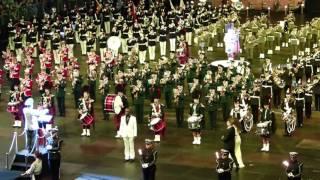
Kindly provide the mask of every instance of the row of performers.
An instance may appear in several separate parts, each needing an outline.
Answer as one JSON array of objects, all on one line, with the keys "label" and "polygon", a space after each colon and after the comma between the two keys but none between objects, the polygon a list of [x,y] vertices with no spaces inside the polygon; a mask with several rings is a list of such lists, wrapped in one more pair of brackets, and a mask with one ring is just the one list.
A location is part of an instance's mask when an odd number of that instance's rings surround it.
[{"label": "row of performers", "polygon": [[[123,29],[123,24],[128,24],[128,27],[131,27],[135,33],[139,32],[140,30],[144,32],[148,31],[148,27],[153,26],[158,29],[161,23],[166,27],[172,22],[178,27],[174,30],[187,29],[193,29],[193,27],[197,28],[201,26],[206,26],[211,22],[215,22],[218,17],[220,16],[222,9],[218,10],[213,10],[211,6],[192,9],[188,8],[184,9],[182,13],[181,10],[173,10],[168,12],[168,13],[159,7],[152,7],[158,9],[153,11],[150,9],[146,11],[138,9],[137,16],[127,16],[125,10],[124,13],[119,12],[111,13],[113,10],[106,6],[102,12],[90,14],[89,12],[77,9],[70,9],[70,13],[59,16],[53,11],[51,15],[45,14],[41,21],[35,17],[29,22],[22,18],[19,22],[16,23],[11,20],[8,24],[8,29],[10,33],[10,36],[14,36],[19,30],[23,34],[28,34],[28,38],[24,38],[33,40],[37,39],[37,34],[43,34],[44,39],[48,40],[54,31],[59,31],[64,32],[64,30],[69,28],[73,31],[79,32],[84,26],[88,26],[88,29],[93,33],[100,32],[100,29],[104,29],[107,34],[111,33],[112,26],[118,31],[128,32],[124,27]],[[34,30],[28,31],[28,30],[34,28]],[[34,31],[37,33],[31,33]]]},{"label": "row of performers", "polygon": [[[24,46],[34,50],[31,53],[33,58],[38,56],[38,48],[42,53],[45,49],[53,51],[53,56],[55,64],[60,64],[65,57],[74,57],[74,46],[76,42],[80,43],[82,55],[86,55],[89,52],[98,50],[97,47],[99,47],[100,53],[102,60],[105,60],[106,56],[106,52],[108,45],[108,40],[109,36],[104,31],[95,36],[91,31],[81,30],[77,36],[70,34],[72,30],[68,28],[64,31],[67,33],[63,36],[57,32],[52,33],[50,39],[46,40],[43,38],[34,38],[39,40],[30,41],[28,39],[26,44],[22,44],[22,36],[20,33],[16,33],[12,39],[14,48],[9,47],[10,50],[15,49],[18,62],[24,61]],[[157,30],[151,28],[150,31],[146,34],[142,32],[137,32],[137,35],[134,36],[128,32],[124,35],[116,31],[111,34],[111,36],[116,37],[121,45],[121,50],[123,54],[130,54],[134,51],[138,51],[140,63],[144,63],[147,58],[145,53],[148,51],[150,60],[155,60],[157,42],[160,41],[160,53],[162,57],[168,54],[167,49],[167,29],[160,30],[160,34],[157,34]],[[189,39],[192,37],[192,31],[187,33],[169,33],[170,47],[170,51],[188,54],[187,48]],[[119,47],[113,51],[114,55],[118,55]],[[168,27],[175,30],[174,24]],[[68,53],[62,50],[68,48]],[[165,25],[160,27],[165,28]]]}]

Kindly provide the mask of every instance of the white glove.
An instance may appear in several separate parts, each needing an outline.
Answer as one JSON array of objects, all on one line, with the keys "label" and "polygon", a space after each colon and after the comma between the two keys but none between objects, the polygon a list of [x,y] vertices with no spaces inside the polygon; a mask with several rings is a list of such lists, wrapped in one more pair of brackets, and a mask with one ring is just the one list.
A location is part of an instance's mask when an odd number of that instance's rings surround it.
[{"label": "white glove", "polygon": [[294,177],[293,173],[291,172],[289,173],[288,174],[289,177]]},{"label": "white glove", "polygon": [[143,163],[142,166],[142,168],[147,168],[148,167],[148,163]]},{"label": "white glove", "polygon": [[219,173],[223,173],[225,171],[221,168],[216,171]]}]

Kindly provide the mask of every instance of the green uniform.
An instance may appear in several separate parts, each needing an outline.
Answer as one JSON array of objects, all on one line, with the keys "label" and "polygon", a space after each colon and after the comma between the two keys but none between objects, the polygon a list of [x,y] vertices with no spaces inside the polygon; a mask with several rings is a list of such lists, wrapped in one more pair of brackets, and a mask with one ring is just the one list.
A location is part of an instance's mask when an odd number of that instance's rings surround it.
[{"label": "green uniform", "polygon": [[144,88],[140,87],[139,90],[140,91],[135,92],[133,98],[134,96],[134,102],[135,112],[138,124],[139,123],[143,123],[144,117]]},{"label": "green uniform", "polygon": [[245,42],[246,58],[252,60],[254,57],[254,48],[256,44],[255,43],[256,39],[255,36],[251,35],[248,35]]},{"label": "green uniform", "polygon": [[264,29],[260,29],[257,34],[258,42],[258,46],[259,54],[265,54],[266,38],[266,31]]},{"label": "green uniform", "polygon": [[175,96],[175,102],[176,118],[177,126],[179,127],[183,127],[184,117],[184,113],[185,99],[185,95],[183,93],[179,94],[176,98]]},{"label": "green uniform", "polygon": [[164,85],[164,92],[165,98],[166,108],[169,108],[167,109],[171,108],[172,104],[173,90],[174,83],[172,79],[171,81],[171,77]]},{"label": "green uniform", "polygon": [[65,116],[65,93],[66,81],[62,79],[60,80],[59,81],[59,82],[56,93],[58,108],[60,116]]},{"label": "green uniform", "polygon": [[208,117],[210,124],[210,128],[212,129],[216,127],[217,117],[218,108],[219,104],[219,99],[217,95],[210,97],[210,94],[209,97],[206,97],[207,106],[206,110],[207,108],[208,113]]},{"label": "green uniform", "polygon": [[79,102],[80,97],[81,99],[82,93],[81,95],[82,89],[82,87],[83,79],[80,77],[76,79],[74,84],[73,86],[73,90],[74,98],[75,108],[78,108]]}]

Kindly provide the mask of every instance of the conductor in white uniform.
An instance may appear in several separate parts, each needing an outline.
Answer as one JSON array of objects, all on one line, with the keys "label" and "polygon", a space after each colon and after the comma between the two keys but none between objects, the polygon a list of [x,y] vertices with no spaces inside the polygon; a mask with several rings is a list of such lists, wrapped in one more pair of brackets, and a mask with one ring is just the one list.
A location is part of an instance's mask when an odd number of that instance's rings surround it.
[{"label": "conductor in white uniform", "polygon": [[134,141],[134,139],[137,135],[137,126],[136,117],[130,114],[130,109],[128,108],[125,109],[125,114],[121,117],[119,133],[123,139],[124,143],[124,149],[125,161],[128,162],[130,161],[133,162],[135,158]]}]

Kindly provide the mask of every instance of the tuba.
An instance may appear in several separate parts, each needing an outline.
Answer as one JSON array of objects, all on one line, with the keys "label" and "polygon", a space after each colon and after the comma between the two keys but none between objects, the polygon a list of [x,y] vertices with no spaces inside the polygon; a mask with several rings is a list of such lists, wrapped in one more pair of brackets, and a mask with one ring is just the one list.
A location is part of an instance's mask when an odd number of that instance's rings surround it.
[{"label": "tuba", "polygon": [[238,11],[242,10],[243,9],[243,5],[241,1],[237,0],[232,0],[232,6]]}]

